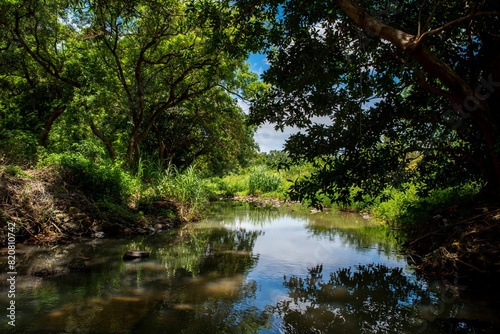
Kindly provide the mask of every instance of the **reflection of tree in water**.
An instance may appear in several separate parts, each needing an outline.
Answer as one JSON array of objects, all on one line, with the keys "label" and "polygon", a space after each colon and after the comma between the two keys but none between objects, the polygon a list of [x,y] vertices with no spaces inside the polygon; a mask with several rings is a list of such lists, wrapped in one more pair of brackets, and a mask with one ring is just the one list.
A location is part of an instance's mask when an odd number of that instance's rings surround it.
[{"label": "reflection of tree in water", "polygon": [[381,253],[388,255],[394,253],[397,249],[397,236],[393,231],[383,226],[363,226],[355,228],[332,228],[329,226],[324,226],[312,224],[309,224],[306,228],[312,235],[317,236],[325,237],[332,241],[338,238],[342,244],[355,248],[357,251],[362,252],[372,249],[376,249]]},{"label": "reflection of tree in water", "polygon": [[[257,263],[257,257],[251,252],[261,231],[230,230],[222,229],[192,229],[178,242],[173,242],[173,238],[167,240],[160,235],[142,239],[120,246],[121,251],[113,248],[109,251],[117,260],[94,268],[77,286],[73,280],[62,281],[42,290],[38,289],[37,294],[43,293],[47,310],[33,314],[34,320],[31,325],[27,322],[23,324],[22,333],[38,332],[41,328],[54,333],[122,333],[126,332],[151,333],[182,333],[254,333],[268,324],[269,314],[254,307],[256,281],[246,281],[245,274]],[[129,263],[121,261],[120,255],[132,244],[151,251],[151,257],[142,261]],[[107,250],[100,248],[101,254],[107,254]],[[32,326],[33,330],[23,327]]]},{"label": "reflection of tree in water", "polygon": [[222,221],[226,224],[231,225],[243,221],[251,224],[257,227],[262,227],[271,223],[277,219],[284,217],[293,217],[302,218],[305,216],[297,212],[290,211],[286,211],[282,209],[271,207],[261,207],[255,206],[249,203],[229,202],[218,202],[211,205],[211,213],[209,216],[215,217],[218,221]]},{"label": "reflection of tree in water", "polygon": [[214,229],[208,239],[207,246],[204,258],[200,266],[200,270],[201,274],[214,270],[226,275],[246,273],[255,266],[258,257],[252,253],[256,241],[258,236],[262,235],[263,231],[248,231],[241,229],[236,230]]},{"label": "reflection of tree in water", "polygon": [[249,231],[242,229],[232,230],[221,228],[217,229],[192,229],[187,236],[183,238],[181,242],[154,250],[159,256],[163,264],[171,274],[181,268],[187,271],[192,276],[202,275],[205,272],[215,270],[228,275],[245,272],[251,269],[255,264],[257,259],[252,253],[256,241],[259,235],[263,233],[262,231]]},{"label": "reflection of tree in water", "polygon": [[391,268],[381,265],[358,266],[355,270],[348,268],[331,273],[328,281],[323,280],[322,265],[310,269],[307,278],[292,277],[284,279],[284,284],[289,290],[287,299],[277,303],[274,308],[275,315],[281,319],[280,330],[289,333],[418,333],[425,329],[427,333],[482,333],[485,324],[462,319],[455,319],[462,305],[456,302],[451,289],[437,294],[424,289],[421,284],[404,275],[401,268]]},{"label": "reflection of tree in water", "polygon": [[246,281],[245,274],[257,263],[257,257],[252,253],[256,240],[263,231],[249,231],[242,229],[231,230],[223,228],[216,229],[194,229],[178,244],[162,250],[162,255],[167,268],[173,268],[174,278],[165,282],[163,289],[165,296],[147,316],[143,318],[138,326],[142,332],[160,332],[167,328],[169,333],[256,333],[261,328],[269,325],[269,313],[258,309],[253,305],[257,288],[256,281]]}]

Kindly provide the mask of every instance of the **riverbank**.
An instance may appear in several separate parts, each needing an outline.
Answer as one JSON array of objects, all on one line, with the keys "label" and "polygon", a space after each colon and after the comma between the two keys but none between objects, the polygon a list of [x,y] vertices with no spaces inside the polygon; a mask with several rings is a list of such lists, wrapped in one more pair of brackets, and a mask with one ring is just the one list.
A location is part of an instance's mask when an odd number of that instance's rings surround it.
[{"label": "riverbank", "polygon": [[500,204],[475,198],[442,209],[430,219],[415,223],[410,226],[403,227],[406,239],[403,247],[408,254],[409,261],[414,264],[417,270],[429,277],[439,277],[468,284],[470,282],[480,282],[486,286],[496,286],[500,275],[500,219]]},{"label": "riverbank", "polygon": [[[0,231],[0,245],[6,245],[9,232],[16,234],[16,242],[23,242],[31,244],[43,244],[70,243],[86,237],[97,238],[138,234],[149,234],[159,230],[171,228],[179,225],[182,221],[178,212],[178,206],[173,202],[165,200],[148,203],[139,203],[134,207],[117,203],[102,201],[95,201],[79,189],[71,185],[56,171],[50,168],[23,170],[16,167],[0,168],[0,220],[2,227]],[[8,226],[13,228],[8,230]]]},{"label": "riverbank", "polygon": [[[0,231],[0,245],[7,245],[9,227],[14,226],[13,230],[16,235],[16,242],[35,244],[52,244],[76,242],[82,238],[97,238],[155,233],[157,231],[176,227],[186,221],[182,214],[182,207],[176,201],[161,199],[136,201],[131,205],[102,200],[96,201],[76,186],[71,184],[56,170],[49,168],[22,170],[17,167],[2,167],[0,171],[0,221],[3,227]],[[430,277],[437,277],[463,281],[478,280],[482,282],[489,280],[495,280],[500,277],[500,205],[476,199],[463,201],[457,205],[448,206],[432,212],[431,218],[403,223],[394,222],[392,226],[401,232],[405,241],[402,249],[408,256],[408,261],[414,265],[418,272]],[[270,197],[245,195],[231,197],[232,200],[250,203],[255,206],[264,207],[277,207],[300,205],[300,203],[277,199]]]},{"label": "riverbank", "polygon": [[233,201],[249,203],[255,206],[262,207],[270,207],[279,208],[283,206],[297,205],[301,205],[301,203],[296,201],[292,201],[274,198],[268,197],[257,196],[249,195],[243,196],[237,195],[230,198]]}]

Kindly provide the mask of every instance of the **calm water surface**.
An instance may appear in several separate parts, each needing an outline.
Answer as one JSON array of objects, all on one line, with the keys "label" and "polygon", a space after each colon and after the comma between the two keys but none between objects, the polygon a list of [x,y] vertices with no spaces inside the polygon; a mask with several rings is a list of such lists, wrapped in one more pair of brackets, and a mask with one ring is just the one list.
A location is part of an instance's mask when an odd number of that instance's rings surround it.
[{"label": "calm water surface", "polygon": [[[469,287],[455,286],[446,281],[428,282],[417,278],[397,249],[396,236],[384,228],[353,214],[311,214],[284,209],[253,208],[244,204],[217,203],[206,221],[182,229],[133,239],[92,241],[51,250],[19,246],[17,262],[16,303],[16,328],[8,327],[5,310],[0,331],[7,333],[497,333],[499,304],[467,292]],[[79,269],[84,262],[88,269],[44,278],[34,277],[34,273],[61,267]],[[137,262],[123,262],[122,257],[128,248],[150,251],[149,259]],[[8,305],[6,275],[2,273],[1,305]],[[1,266],[6,269],[6,257],[2,253]]]}]

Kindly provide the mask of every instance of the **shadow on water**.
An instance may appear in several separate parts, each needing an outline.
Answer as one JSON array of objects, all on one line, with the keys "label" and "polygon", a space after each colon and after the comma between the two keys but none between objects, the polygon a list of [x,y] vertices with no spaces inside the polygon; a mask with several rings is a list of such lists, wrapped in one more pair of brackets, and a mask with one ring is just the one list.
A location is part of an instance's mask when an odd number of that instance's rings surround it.
[{"label": "shadow on water", "polygon": [[[447,283],[431,284],[417,278],[397,250],[396,238],[384,228],[354,215],[322,214],[312,215],[292,209],[253,208],[245,204],[215,203],[209,220],[170,232],[122,240],[97,240],[49,249],[19,246],[17,269],[19,273],[16,289],[16,329],[0,322],[0,332],[5,333],[417,333],[489,333],[498,321],[495,314],[499,307],[475,298],[467,299],[459,288]],[[128,248],[151,252],[149,258],[136,262],[124,262],[122,256]],[[1,274],[3,283],[0,298],[0,305],[7,305],[5,275]],[[4,265],[6,257],[1,256],[0,264]]]},{"label": "shadow on water", "polygon": [[276,332],[297,333],[498,333],[497,313],[490,309],[471,309],[467,303],[459,300],[460,288],[445,282],[429,286],[423,282],[405,274],[401,268],[392,268],[382,265],[371,265],[340,269],[324,278],[322,265],[308,269],[308,275],[304,278],[293,276],[284,278],[283,284],[288,290],[287,298],[277,303],[272,309],[275,319],[274,327]]}]

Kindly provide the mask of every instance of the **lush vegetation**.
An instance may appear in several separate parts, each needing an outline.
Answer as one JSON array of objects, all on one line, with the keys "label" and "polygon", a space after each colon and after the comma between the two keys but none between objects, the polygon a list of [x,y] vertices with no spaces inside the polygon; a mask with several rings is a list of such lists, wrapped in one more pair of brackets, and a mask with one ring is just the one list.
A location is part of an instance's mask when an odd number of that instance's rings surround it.
[{"label": "lush vegetation", "polygon": [[[500,29],[500,2],[474,1],[464,7],[462,1],[437,2],[368,0],[358,1],[284,1],[276,0],[255,8],[251,15],[279,14],[277,20],[270,22],[265,52],[271,67],[263,74],[263,80],[272,86],[254,101],[250,117],[255,124],[274,123],[279,130],[289,125],[298,127],[302,130],[288,139],[285,147],[293,161],[306,160],[318,169],[291,189],[294,197],[315,201],[324,194],[338,202],[348,202],[354,192],[360,200],[365,196],[379,197],[388,186],[402,190],[407,183],[414,183],[421,194],[470,182],[480,184],[484,193],[497,198],[500,193],[500,162],[498,152],[500,140],[500,119],[497,111],[500,105],[499,37],[490,33],[492,29]],[[244,7],[248,1],[239,1]]]},{"label": "lush vegetation", "polygon": [[[406,223],[428,220],[444,208],[457,213],[456,203],[479,193],[497,206],[500,192],[500,68],[499,35],[500,2],[496,1],[444,2],[368,0],[302,1],[152,0],[118,1],[92,0],[9,0],[0,2],[0,175],[8,209],[0,211],[0,219],[15,219],[24,213],[30,217],[21,228],[32,237],[43,232],[49,237],[65,224],[54,204],[69,209],[82,196],[96,208],[98,220],[142,223],[149,212],[172,216],[172,209],[165,202],[173,203],[179,216],[187,220],[197,219],[210,198],[240,195],[299,200],[318,208],[327,206],[365,210],[387,221]],[[293,125],[301,130],[287,140],[284,152],[259,153],[253,137],[256,127],[266,122],[274,123],[277,130]],[[260,79],[245,62],[251,52],[264,53],[270,65]],[[244,114],[236,98],[246,100],[251,104],[250,114]],[[25,198],[43,195],[40,207]],[[92,224],[86,224],[87,231],[98,232]],[[42,194],[47,189],[57,202]]]},{"label": "lush vegetation", "polygon": [[235,98],[250,99],[265,87],[245,62],[249,52],[260,47],[257,33],[263,26],[263,21],[239,22],[239,12],[218,2],[204,1],[166,1],[148,0],[117,2],[102,1],[30,0],[13,0],[0,3],[0,159],[7,175],[22,175],[14,166],[49,168],[67,184],[96,203],[97,207],[113,211],[138,210],[154,201],[171,200],[179,204],[179,215],[188,220],[197,218],[207,198],[201,176],[221,175],[249,166],[258,147],[253,138],[255,127],[248,125],[246,117]]}]

